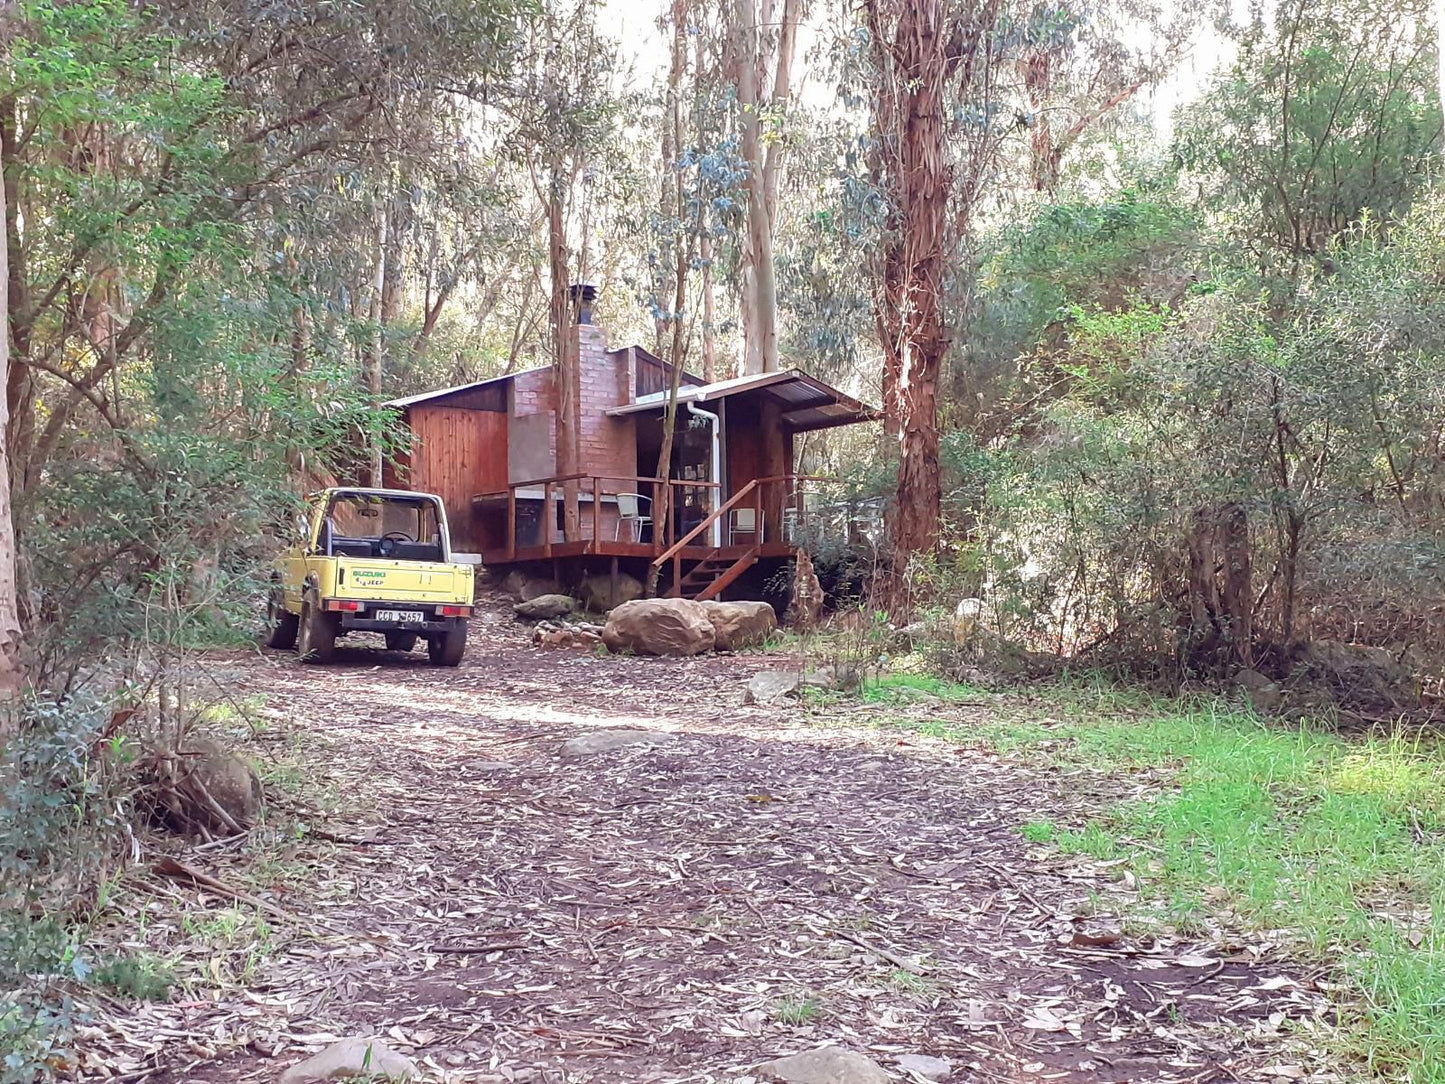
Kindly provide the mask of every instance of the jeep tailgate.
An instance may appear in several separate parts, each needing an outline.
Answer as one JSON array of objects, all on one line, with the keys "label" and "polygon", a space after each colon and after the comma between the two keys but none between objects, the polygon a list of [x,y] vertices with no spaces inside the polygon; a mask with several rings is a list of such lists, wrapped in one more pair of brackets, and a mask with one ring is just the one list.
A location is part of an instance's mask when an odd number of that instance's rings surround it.
[{"label": "jeep tailgate", "polygon": [[342,558],[337,561],[339,578],[334,590],[338,596],[365,599],[425,602],[471,602],[472,586],[471,570],[446,564],[350,558]]}]

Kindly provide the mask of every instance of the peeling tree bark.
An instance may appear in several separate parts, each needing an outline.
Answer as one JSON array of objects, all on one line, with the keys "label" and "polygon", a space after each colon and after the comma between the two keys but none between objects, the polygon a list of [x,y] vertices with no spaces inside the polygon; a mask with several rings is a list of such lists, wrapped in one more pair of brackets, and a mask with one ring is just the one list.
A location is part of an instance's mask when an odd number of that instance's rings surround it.
[{"label": "peeling tree bark", "polygon": [[882,284],[875,305],[885,355],[884,408],[888,415],[888,430],[899,443],[897,492],[890,523],[895,572],[904,573],[914,553],[932,551],[939,538],[941,494],[937,416],[937,384],[948,341],[942,305],[945,248],[952,175],[947,163],[944,89],[950,66],[942,0],[867,0],[866,11],[880,74],[880,93],[875,96],[875,125],[884,148],[879,159],[880,179],[889,196],[891,224],[884,247]]},{"label": "peeling tree bark", "polygon": [[[20,652],[21,636],[18,607],[16,544],[10,496],[11,492],[7,434],[9,415],[6,399],[0,397],[0,737],[12,731],[17,723],[19,698],[23,687],[24,675]],[[0,386],[8,386],[9,370],[9,335],[0,333]],[[0,298],[0,330],[8,326],[9,317],[8,291]],[[0,248],[0,280],[8,281],[8,254],[5,246]],[[0,218],[5,210],[4,190],[0,187]]]}]

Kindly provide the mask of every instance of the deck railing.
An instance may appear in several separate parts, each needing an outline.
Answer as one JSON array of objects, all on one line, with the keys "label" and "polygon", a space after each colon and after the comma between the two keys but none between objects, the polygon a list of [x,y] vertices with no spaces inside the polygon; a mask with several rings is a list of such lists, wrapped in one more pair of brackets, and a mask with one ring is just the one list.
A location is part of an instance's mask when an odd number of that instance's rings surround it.
[{"label": "deck railing", "polygon": [[[638,495],[641,499],[638,510],[647,521],[651,536],[645,543],[640,537],[629,540],[649,547],[655,554],[670,546],[676,532],[677,510],[684,507],[689,496],[697,500],[700,491],[715,491],[721,487],[715,482],[647,476],[576,473],[511,482],[507,488],[474,495],[472,507],[505,506],[505,539],[503,561],[515,560],[518,552],[518,504],[536,503],[539,510],[539,544],[544,557],[552,557],[555,544],[604,539],[609,528],[617,535],[619,522],[629,522],[631,518],[605,512],[604,505],[617,505],[618,495]],[[669,514],[659,523],[654,512],[661,508],[663,487],[670,487]],[[574,490],[578,510],[575,525],[567,510],[573,499]],[[558,509],[562,510],[561,538],[555,520]]]},{"label": "deck railing", "polygon": [[[751,480],[722,501],[717,482],[647,476],[576,473],[512,482],[505,488],[473,496],[473,506],[504,513],[506,527],[493,533],[485,549],[494,561],[515,561],[522,550],[533,556],[552,557],[557,544],[613,540],[620,534],[618,513],[608,510],[619,494],[640,494],[646,503],[638,510],[651,521],[633,537],[624,538],[637,556],[650,556],[656,565],[674,564],[674,576],[688,550],[730,548],[736,534],[747,535],[748,545],[778,544],[814,550],[824,539],[843,539],[851,542],[874,538],[881,528],[881,503],[847,498],[842,482],[825,476],[781,475]],[[518,544],[519,505],[538,508],[537,538]],[[739,509],[752,509],[754,531],[735,531],[731,514]],[[578,512],[569,537],[568,489],[575,489]],[[663,486],[671,488],[667,515],[658,521]],[[694,523],[688,509],[702,513]],[[562,510],[562,526],[557,525],[558,509]]]}]

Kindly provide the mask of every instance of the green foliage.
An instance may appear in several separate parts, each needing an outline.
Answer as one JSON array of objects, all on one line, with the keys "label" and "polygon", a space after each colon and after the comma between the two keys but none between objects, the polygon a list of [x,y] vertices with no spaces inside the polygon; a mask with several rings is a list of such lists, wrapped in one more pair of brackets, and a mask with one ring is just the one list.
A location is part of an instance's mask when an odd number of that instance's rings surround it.
[{"label": "green foliage", "polygon": [[1203,99],[1183,112],[1175,150],[1181,162],[1207,185],[1207,205],[1230,222],[1239,241],[1262,258],[1324,255],[1339,235],[1366,222],[1384,226],[1405,213],[1439,166],[1442,113],[1436,78],[1436,51],[1429,39],[1432,18],[1425,3],[1381,5],[1355,0],[1318,0],[1308,5],[1279,5],[1271,24],[1259,20],[1242,33],[1238,61],[1216,80]]},{"label": "green foliage", "polygon": [[1015,442],[984,449],[964,442],[949,460],[978,500],[985,583],[1010,636],[1041,647],[1074,652],[1107,643],[1107,655],[1150,672],[1168,672],[1180,661],[1172,639],[1188,594],[1186,544],[1197,510],[1232,505],[1245,510],[1253,550],[1256,634],[1262,641],[1285,644],[1298,635],[1308,609],[1318,634],[1391,643],[1407,636],[1432,651],[1433,637],[1398,632],[1421,620],[1412,598],[1436,596],[1442,587],[1439,513],[1442,475],[1433,443],[1444,422],[1445,297],[1439,289],[1445,204],[1432,194],[1386,234],[1360,231],[1338,241],[1331,271],[1304,274],[1281,296],[1244,271],[1225,269],[1170,307],[1135,298],[1118,308],[1071,305],[1053,365],[1067,382]]},{"label": "green foliage", "polygon": [[26,706],[22,731],[0,746],[0,1084],[21,1084],[53,1079],[68,1042],[73,1021],[69,999],[51,985],[55,979],[84,980],[90,972],[72,912],[87,886],[100,876],[111,850],[111,834],[117,830],[118,809],[94,755],[108,714],[97,705],[32,702]]}]

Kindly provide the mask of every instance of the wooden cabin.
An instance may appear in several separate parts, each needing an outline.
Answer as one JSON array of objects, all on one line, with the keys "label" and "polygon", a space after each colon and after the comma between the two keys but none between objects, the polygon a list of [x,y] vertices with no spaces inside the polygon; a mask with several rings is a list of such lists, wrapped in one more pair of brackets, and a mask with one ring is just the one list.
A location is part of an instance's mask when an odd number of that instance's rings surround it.
[{"label": "wooden cabin", "polygon": [[[670,477],[657,476],[672,369],[639,345],[612,350],[584,303],[576,329],[580,362],[580,472],[566,477],[557,470],[555,367],[547,366],[392,401],[412,434],[411,448],[389,472],[388,483],[437,493],[445,500],[455,549],[480,553],[487,568],[532,567],[568,584],[589,572],[629,573],[643,579],[651,563],[661,566],[663,592],[700,599],[747,592],[742,576],[787,560],[825,521],[844,531],[855,528],[856,512],[830,501],[831,480],[797,475],[794,442],[801,433],[877,419],[878,411],[795,369],[706,384],[691,374],[681,374]],[[661,515],[663,487],[671,494],[666,515]],[[568,531],[568,507],[576,509]]]}]

